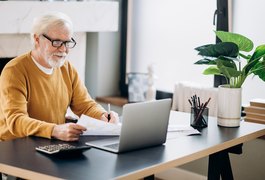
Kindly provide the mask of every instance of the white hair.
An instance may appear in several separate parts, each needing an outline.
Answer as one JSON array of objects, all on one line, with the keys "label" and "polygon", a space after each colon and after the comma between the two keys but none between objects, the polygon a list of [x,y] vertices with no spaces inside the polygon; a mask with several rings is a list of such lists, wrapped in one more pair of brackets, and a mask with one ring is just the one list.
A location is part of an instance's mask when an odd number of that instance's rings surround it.
[{"label": "white hair", "polygon": [[69,28],[70,33],[73,34],[73,24],[70,18],[66,14],[59,12],[50,12],[50,13],[37,17],[34,19],[31,32],[31,40],[33,45],[35,44],[34,39],[34,34],[39,35],[47,33],[51,27],[65,27]]}]

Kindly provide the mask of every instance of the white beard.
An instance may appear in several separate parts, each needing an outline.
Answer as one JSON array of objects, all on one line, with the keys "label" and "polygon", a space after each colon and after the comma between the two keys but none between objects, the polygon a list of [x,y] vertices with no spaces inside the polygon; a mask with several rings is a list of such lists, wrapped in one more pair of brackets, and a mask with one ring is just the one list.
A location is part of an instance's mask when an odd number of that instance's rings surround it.
[{"label": "white beard", "polygon": [[[60,68],[65,62],[66,53],[55,53],[51,55],[47,60],[48,64],[53,68]],[[51,58],[55,55],[63,56],[59,59],[55,59]]]}]

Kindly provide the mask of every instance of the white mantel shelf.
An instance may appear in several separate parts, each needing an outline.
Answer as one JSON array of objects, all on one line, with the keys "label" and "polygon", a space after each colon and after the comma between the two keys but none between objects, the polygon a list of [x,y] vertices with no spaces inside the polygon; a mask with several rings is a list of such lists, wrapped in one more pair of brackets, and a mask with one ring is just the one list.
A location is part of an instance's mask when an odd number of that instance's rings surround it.
[{"label": "white mantel shelf", "polygon": [[75,1],[66,2],[28,1],[0,1],[0,34],[17,34],[30,33],[31,29],[31,25],[34,18],[35,17],[49,11],[60,11],[66,13],[72,20],[74,24],[74,32],[95,32],[118,31],[118,22],[119,6],[118,2],[112,1]]}]

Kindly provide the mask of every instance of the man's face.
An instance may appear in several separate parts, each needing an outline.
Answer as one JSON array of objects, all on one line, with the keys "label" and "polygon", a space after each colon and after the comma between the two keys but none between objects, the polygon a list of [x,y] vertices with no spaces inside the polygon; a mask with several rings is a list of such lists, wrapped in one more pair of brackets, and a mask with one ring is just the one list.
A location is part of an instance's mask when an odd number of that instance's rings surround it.
[{"label": "man's face", "polygon": [[57,47],[53,47],[58,45],[58,41],[60,45],[60,41],[63,42],[72,41],[71,36],[69,30],[65,27],[66,28],[63,27],[59,28],[51,28],[47,34],[43,34],[39,36],[39,49],[40,56],[42,63],[43,66],[47,68],[55,68],[60,67],[64,64],[66,56],[69,52],[69,48],[65,46],[65,43],[61,44],[61,46]]}]

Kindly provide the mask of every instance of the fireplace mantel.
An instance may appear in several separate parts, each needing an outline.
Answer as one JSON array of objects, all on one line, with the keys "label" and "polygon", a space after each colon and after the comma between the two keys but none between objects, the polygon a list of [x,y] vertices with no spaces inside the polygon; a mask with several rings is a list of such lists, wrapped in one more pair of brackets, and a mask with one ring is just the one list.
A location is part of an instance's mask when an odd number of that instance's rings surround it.
[{"label": "fireplace mantel", "polygon": [[118,2],[112,1],[76,1],[64,2],[56,1],[52,2],[44,1],[0,1],[0,20],[1,24],[0,29],[0,34],[11,34],[30,33],[31,27],[32,22],[35,17],[44,13],[48,11],[60,11],[66,13],[72,20],[75,28],[75,32],[95,32],[118,31],[118,9],[119,7]]},{"label": "fireplace mantel", "polygon": [[[65,13],[72,19],[74,27],[74,34],[73,36],[77,43],[76,47],[70,51],[68,58],[76,68],[79,73],[81,79],[85,81],[85,73],[86,61],[89,61],[86,56],[87,49],[96,45],[86,41],[87,32],[118,32],[119,10],[119,3],[116,1],[72,1],[68,2],[58,1],[51,2],[45,1],[0,1],[0,23],[1,21],[0,30],[0,57],[15,57],[31,50],[30,35],[32,20],[37,16],[49,11],[60,11]],[[99,57],[96,54],[95,57]],[[95,61],[99,61],[97,58]]]}]

